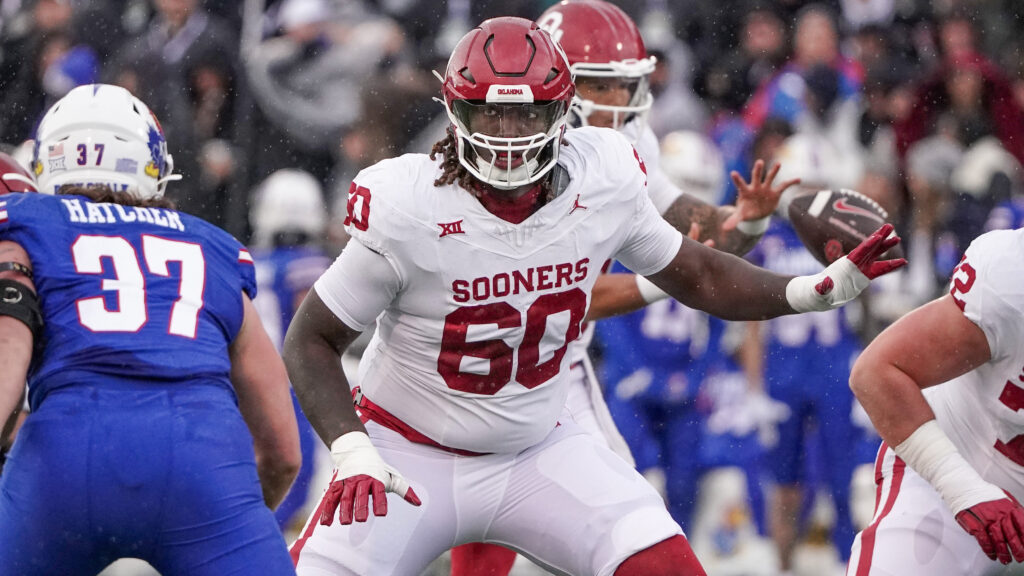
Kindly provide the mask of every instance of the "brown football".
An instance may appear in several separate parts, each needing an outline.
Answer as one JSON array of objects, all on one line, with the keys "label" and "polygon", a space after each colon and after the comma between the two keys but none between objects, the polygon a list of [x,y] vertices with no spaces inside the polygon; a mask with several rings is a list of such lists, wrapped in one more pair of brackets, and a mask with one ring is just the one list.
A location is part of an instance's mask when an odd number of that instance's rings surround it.
[{"label": "brown football", "polygon": [[29,172],[20,165],[13,157],[6,153],[0,151],[0,195],[15,192],[36,192],[37,190],[34,179]]},{"label": "brown football", "polygon": [[[858,192],[847,189],[834,189],[809,193],[798,196],[791,201],[788,208],[789,220],[801,241],[817,260],[826,266],[849,252],[889,220],[889,215],[877,202]],[[882,260],[903,257],[902,249],[898,244],[882,256]]]}]

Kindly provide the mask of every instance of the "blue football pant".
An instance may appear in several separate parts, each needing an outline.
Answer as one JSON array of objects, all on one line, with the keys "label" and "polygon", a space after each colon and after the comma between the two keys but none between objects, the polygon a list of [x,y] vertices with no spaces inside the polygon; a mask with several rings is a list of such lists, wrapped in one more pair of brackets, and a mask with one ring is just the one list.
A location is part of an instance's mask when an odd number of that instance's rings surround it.
[{"label": "blue football pant", "polygon": [[0,575],[93,575],[121,556],[145,559],[163,574],[215,575],[238,574],[295,574],[284,541],[270,510],[264,505],[256,470],[251,437],[229,391],[209,386],[156,389],[109,389],[87,386],[64,389],[51,393],[20,431],[0,481]]}]

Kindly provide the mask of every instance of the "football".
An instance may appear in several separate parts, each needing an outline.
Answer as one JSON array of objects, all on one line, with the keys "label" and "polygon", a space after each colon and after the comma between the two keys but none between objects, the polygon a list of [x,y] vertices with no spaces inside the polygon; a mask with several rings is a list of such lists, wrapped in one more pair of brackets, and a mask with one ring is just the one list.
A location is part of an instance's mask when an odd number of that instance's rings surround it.
[{"label": "football", "polygon": [[36,186],[30,173],[18,163],[16,159],[4,152],[0,152],[0,195],[15,192],[37,192]]},{"label": "football", "polygon": [[[858,192],[848,189],[820,190],[798,196],[791,201],[788,208],[789,219],[800,240],[816,259],[826,266],[851,251],[867,237],[888,221],[889,215],[877,202]],[[902,248],[897,245],[881,256],[883,260],[903,257]]]}]

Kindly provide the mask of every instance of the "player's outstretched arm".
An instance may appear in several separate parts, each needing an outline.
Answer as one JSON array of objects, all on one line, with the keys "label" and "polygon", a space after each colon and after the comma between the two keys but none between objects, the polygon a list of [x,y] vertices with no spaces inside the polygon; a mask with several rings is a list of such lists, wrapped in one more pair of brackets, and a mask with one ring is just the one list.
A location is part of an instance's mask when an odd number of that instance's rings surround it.
[{"label": "player's outstretched arm", "polygon": [[758,160],[753,167],[749,184],[734,170],[730,175],[738,191],[736,206],[715,207],[695,197],[684,193],[664,212],[664,218],[678,230],[685,234],[691,231],[693,225],[697,225],[701,231],[699,240],[725,252],[741,256],[749,252],[762,236],[767,228],[768,221],[777,206],[782,193],[789,187],[799,183],[799,178],[775,185],[774,179],[779,169],[779,164],[774,164],[771,169],[766,171],[764,161]]},{"label": "player's outstretched arm", "polygon": [[[24,317],[30,313],[30,301],[35,299],[35,286],[30,276],[21,271],[3,270],[0,274],[0,308],[0,356],[0,406],[0,445],[3,445],[14,426],[18,410],[21,405],[33,349],[34,335]],[[1,241],[0,246],[0,262],[14,262],[31,270],[31,263],[27,254],[21,246],[11,241]]]},{"label": "player's outstretched arm", "polygon": [[999,487],[984,480],[961,455],[937,423],[933,412],[920,390],[945,382],[979,367],[990,359],[991,352],[984,332],[964,315],[951,295],[946,295],[909,313],[877,336],[858,359],[851,374],[850,385],[881,436],[908,465],[935,487],[962,527],[976,539],[983,550],[990,558],[1006,564],[1013,560],[1024,561],[1024,508]]},{"label": "player's outstretched arm", "polygon": [[[669,297],[667,293],[642,276],[628,273],[605,273],[598,277],[592,290],[590,306],[585,317],[587,322],[625,314],[641,309],[649,304]],[[700,237],[700,226],[694,221],[687,236],[695,241]],[[704,244],[713,247],[713,241],[707,239]]]},{"label": "player's outstretched arm", "polygon": [[337,509],[341,525],[368,520],[371,496],[374,516],[384,516],[387,512],[386,492],[394,492],[413,505],[420,505],[420,500],[401,474],[384,462],[372,444],[354,408],[349,384],[341,366],[341,355],[361,333],[346,325],[325,305],[315,290],[310,291],[295,315],[286,335],[284,347],[284,357],[292,383],[304,412],[321,439],[330,447],[335,471],[323,505],[320,522],[325,525],[332,524]]},{"label": "player's outstretched arm", "polygon": [[288,381],[284,365],[248,296],[243,294],[244,318],[242,327],[229,349],[231,360],[231,379],[238,398],[239,408],[253,437],[257,468],[266,504],[272,509],[276,508],[285,497],[300,468],[301,458],[297,424],[292,406]]},{"label": "player's outstretched arm", "polygon": [[755,266],[735,256],[716,251],[685,238],[675,258],[661,271],[648,277],[654,284],[684,304],[727,320],[761,320],[792,313],[828,310],[842,305],[856,297],[876,277],[892,271],[906,264],[904,259],[879,261],[880,255],[899,242],[899,238],[892,234],[893,226],[886,224],[867,238],[848,255],[837,260],[819,274],[795,277],[777,274]]}]

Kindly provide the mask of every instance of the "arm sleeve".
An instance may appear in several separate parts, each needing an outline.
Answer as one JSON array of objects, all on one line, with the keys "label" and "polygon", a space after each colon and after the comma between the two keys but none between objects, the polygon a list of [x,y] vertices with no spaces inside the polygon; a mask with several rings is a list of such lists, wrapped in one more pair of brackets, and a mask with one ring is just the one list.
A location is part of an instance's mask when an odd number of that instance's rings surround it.
[{"label": "arm sleeve", "polygon": [[368,248],[354,237],[349,242],[342,253],[313,286],[317,294],[329,309],[343,322],[351,328],[361,331],[366,330],[397,295],[401,286],[401,278],[388,259]]}]

